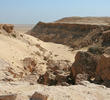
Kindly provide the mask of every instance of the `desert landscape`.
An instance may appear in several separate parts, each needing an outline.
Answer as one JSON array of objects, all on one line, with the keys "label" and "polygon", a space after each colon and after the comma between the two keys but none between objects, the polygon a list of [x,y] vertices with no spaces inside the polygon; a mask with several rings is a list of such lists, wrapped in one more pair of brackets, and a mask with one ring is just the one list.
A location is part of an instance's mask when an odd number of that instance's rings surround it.
[{"label": "desert landscape", "polygon": [[110,17],[69,17],[67,18],[63,18],[59,20],[52,22],[47,23],[43,22],[39,22],[35,25],[26,25],[0,24],[0,100],[110,100]]}]

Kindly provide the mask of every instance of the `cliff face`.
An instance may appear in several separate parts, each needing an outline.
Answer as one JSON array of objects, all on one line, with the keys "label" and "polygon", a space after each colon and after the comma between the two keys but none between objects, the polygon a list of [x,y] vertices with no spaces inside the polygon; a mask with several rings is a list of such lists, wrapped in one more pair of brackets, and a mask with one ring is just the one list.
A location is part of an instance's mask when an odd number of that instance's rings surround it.
[{"label": "cliff face", "polygon": [[100,40],[100,39],[102,36],[103,31],[109,30],[110,28],[110,26],[101,25],[97,25],[83,24],[76,24],[60,23],[44,23],[40,22],[28,33],[46,42],[53,42],[66,45],[70,46],[74,48],[77,47],[77,48],[81,47],[85,47],[94,43],[94,42],[98,43]]}]

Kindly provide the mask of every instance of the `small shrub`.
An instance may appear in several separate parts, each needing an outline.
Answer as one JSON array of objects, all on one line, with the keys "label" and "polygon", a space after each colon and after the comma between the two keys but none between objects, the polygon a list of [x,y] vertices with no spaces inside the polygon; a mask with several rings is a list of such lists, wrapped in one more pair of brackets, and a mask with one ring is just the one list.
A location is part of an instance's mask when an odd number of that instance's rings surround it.
[{"label": "small shrub", "polygon": [[88,53],[89,51],[90,53],[100,55],[104,53],[104,48],[95,46],[91,47],[88,49]]},{"label": "small shrub", "polygon": [[15,38],[16,38],[16,35],[14,34],[11,35]]}]

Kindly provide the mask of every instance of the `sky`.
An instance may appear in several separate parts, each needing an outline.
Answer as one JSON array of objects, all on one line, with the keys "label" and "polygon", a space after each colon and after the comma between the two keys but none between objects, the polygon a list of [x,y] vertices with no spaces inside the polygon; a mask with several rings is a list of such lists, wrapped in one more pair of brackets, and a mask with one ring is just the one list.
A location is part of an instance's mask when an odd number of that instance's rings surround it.
[{"label": "sky", "polygon": [[0,0],[0,23],[20,24],[35,24],[40,21],[46,22],[50,22],[55,21],[64,17],[81,16],[110,16],[110,0]]}]

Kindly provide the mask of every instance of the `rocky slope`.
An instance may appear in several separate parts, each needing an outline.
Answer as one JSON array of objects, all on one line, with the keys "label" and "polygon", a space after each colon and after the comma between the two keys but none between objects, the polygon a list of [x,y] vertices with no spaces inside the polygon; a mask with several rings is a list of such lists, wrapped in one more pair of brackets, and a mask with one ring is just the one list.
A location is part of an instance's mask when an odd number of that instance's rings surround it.
[{"label": "rocky slope", "polygon": [[[110,52],[109,43],[109,31],[105,31],[101,30],[102,34],[103,34],[103,38],[100,37],[99,40],[102,40],[100,44],[104,43],[103,44],[103,45],[107,44],[107,46],[100,47],[96,47],[96,46],[88,48],[89,47],[78,49],[80,50],[74,50],[71,48],[67,46],[61,44],[57,44],[49,42],[44,42],[40,40],[39,39],[29,35],[21,33],[15,31],[13,25],[7,25],[1,24],[3,25],[0,25],[0,57],[0,100],[109,100],[110,98],[110,89],[106,87],[110,87],[110,79],[109,75],[110,71],[110,55],[109,57]],[[88,33],[91,31],[90,30],[95,28],[99,26],[95,25],[90,25],[89,24],[89,29],[85,29],[88,28],[88,25],[83,26],[79,29],[80,24],[79,26],[75,25],[76,29],[72,29],[76,32],[79,32],[78,38],[81,34],[81,37],[85,37],[85,34],[92,35]],[[58,27],[62,28],[69,31],[73,25],[68,27],[65,26],[68,24],[60,24],[62,27],[59,26],[59,24],[54,24],[52,27],[54,28],[54,27],[59,30]],[[109,26],[103,26],[103,28],[108,30]],[[41,22],[41,26],[45,29],[45,28]],[[97,36],[95,33],[92,36]],[[52,25],[50,24],[49,28]],[[77,33],[75,36],[77,37]]]},{"label": "rocky slope", "polygon": [[[0,72],[0,79],[5,80],[4,78],[8,79],[7,78],[9,77],[9,79],[14,77],[15,79],[27,76],[27,74],[37,73],[41,74],[45,73],[46,69],[48,65],[49,61],[56,62],[57,65],[58,61],[59,63],[67,61],[70,67],[73,61],[74,61],[73,57],[77,51],[76,50],[73,54],[71,51],[71,48],[68,47],[60,44],[59,45],[52,43],[47,43],[40,40],[31,36],[17,32],[12,29],[10,30],[12,31],[11,33],[7,32],[2,26],[1,30],[0,39],[0,44],[1,48],[0,53],[1,71],[8,71],[3,73],[5,74],[1,74]],[[9,31],[12,25],[7,25],[7,28],[9,28]],[[5,67],[2,67],[3,66]],[[6,77],[5,76],[6,74]]]}]

